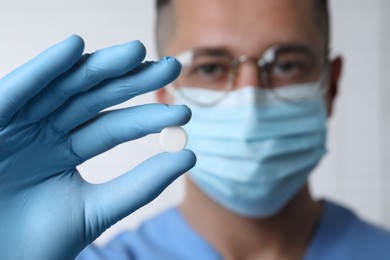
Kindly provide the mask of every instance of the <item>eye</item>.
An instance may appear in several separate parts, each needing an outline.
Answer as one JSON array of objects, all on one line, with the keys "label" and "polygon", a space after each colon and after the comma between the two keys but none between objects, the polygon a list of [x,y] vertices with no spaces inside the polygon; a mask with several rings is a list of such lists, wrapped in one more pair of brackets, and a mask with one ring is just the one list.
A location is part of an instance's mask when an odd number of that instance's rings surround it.
[{"label": "eye", "polygon": [[182,85],[214,89],[221,89],[225,88],[228,82],[229,78],[232,68],[230,59],[223,56],[202,55],[197,55],[189,62],[183,66],[182,71],[179,79]]},{"label": "eye", "polygon": [[286,78],[297,77],[303,77],[310,72],[310,68],[315,66],[314,65],[312,56],[305,52],[297,51],[290,51],[288,52],[283,52],[278,54],[272,65],[272,70],[271,72],[274,76]]},{"label": "eye", "polygon": [[196,80],[200,82],[215,82],[224,81],[227,79],[229,72],[229,66],[223,63],[219,62],[209,62],[205,63],[201,63],[195,64],[193,65],[190,73],[190,77],[194,80]]},{"label": "eye", "polygon": [[302,64],[290,62],[282,62],[275,64],[273,70],[274,70],[273,72],[280,75],[284,74],[285,75],[296,73],[297,73],[303,70],[303,68]]},{"label": "eye", "polygon": [[215,76],[223,74],[225,70],[224,66],[220,64],[214,63],[210,63],[206,64],[202,64],[195,67],[194,72],[195,73],[211,76]]}]

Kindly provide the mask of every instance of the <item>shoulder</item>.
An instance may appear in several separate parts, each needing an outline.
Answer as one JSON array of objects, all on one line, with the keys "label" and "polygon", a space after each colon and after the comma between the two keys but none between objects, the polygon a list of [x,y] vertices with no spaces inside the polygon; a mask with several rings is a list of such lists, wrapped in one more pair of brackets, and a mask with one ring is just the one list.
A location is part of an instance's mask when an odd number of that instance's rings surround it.
[{"label": "shoulder", "polygon": [[385,245],[388,249],[390,244],[390,235],[389,231],[369,223],[359,218],[358,216],[348,209],[334,203],[325,201],[324,204],[325,209],[324,210],[323,223],[325,227],[331,228],[335,230],[340,237],[340,238],[355,244],[360,244],[368,246],[378,245],[376,246]]},{"label": "shoulder", "polygon": [[179,259],[194,260],[200,259],[196,256],[202,255],[201,259],[210,260],[220,259],[218,254],[196,233],[189,227],[179,212],[177,208],[171,208],[148,220],[141,224],[138,230],[122,232],[104,247],[100,249],[94,245],[88,246],[79,256],[76,260],[91,260],[114,259],[118,260],[141,259],[153,259],[166,260]]},{"label": "shoulder", "polygon": [[390,233],[386,230],[368,223],[362,220],[351,211],[341,206],[331,202],[324,201],[324,208],[322,216],[316,232],[313,239],[308,255],[317,256],[309,259],[382,259],[390,256]]},{"label": "shoulder", "polygon": [[144,259],[157,259],[155,254],[159,253],[160,254],[158,259],[164,259],[160,252],[157,252],[156,249],[160,248],[161,241],[165,239],[169,239],[169,235],[165,234],[164,229],[171,225],[170,223],[175,216],[176,208],[171,208],[145,221],[135,230],[128,230],[120,233],[106,245],[103,247],[99,247],[95,244],[91,244],[80,253],[76,260],[95,260],[112,259],[121,260]]}]

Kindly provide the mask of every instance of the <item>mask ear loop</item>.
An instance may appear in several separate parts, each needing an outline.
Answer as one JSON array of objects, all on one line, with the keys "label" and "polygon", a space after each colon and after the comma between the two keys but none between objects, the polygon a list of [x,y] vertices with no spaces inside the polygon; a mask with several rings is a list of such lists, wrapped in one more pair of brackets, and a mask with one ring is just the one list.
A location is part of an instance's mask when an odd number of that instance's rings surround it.
[{"label": "mask ear loop", "polygon": [[328,92],[330,88],[330,78],[331,76],[329,74],[331,70],[330,69],[330,62],[331,58],[330,57],[331,49],[329,48],[327,48],[326,53],[322,56],[321,60],[323,64],[324,68],[324,72],[322,76],[323,76],[322,81],[322,88],[320,89],[323,89],[323,96],[325,96]]},{"label": "mask ear loop", "polygon": [[165,87],[165,88],[170,96],[174,99],[173,100],[175,99],[177,91],[175,88],[175,87],[172,86],[173,83],[170,84],[166,86]]},{"label": "mask ear loop", "polygon": [[178,89],[174,86],[174,82],[173,82],[165,87],[168,93],[172,98],[173,103],[175,104],[175,102],[177,99],[177,95],[180,95],[184,100],[189,102],[192,103],[192,100],[188,98]]},{"label": "mask ear loop", "polygon": [[325,97],[329,90],[330,78],[329,71],[330,73],[330,55],[331,49],[328,47],[325,52],[322,56],[321,59],[321,63],[323,67],[323,70],[321,75],[320,80],[321,85],[319,91],[323,98],[324,97]]}]

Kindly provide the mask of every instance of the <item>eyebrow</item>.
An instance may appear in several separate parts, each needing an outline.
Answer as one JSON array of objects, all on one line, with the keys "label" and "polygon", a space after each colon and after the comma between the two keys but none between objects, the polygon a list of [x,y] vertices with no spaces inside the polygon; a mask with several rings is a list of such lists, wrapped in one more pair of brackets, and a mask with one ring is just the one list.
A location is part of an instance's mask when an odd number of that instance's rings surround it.
[{"label": "eyebrow", "polygon": [[195,56],[202,55],[220,56],[226,56],[226,55],[231,57],[233,56],[231,52],[225,48],[213,48],[205,47],[201,47],[199,48],[195,48],[193,51],[193,52]]}]

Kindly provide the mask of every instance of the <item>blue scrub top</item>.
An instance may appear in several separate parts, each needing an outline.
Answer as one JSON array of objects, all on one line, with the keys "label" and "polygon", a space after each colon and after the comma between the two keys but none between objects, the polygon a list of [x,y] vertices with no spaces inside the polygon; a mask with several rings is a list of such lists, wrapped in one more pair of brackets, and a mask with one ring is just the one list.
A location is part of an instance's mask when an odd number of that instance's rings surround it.
[{"label": "blue scrub top", "polygon": [[[214,260],[223,258],[211,246],[186,223],[177,208],[172,208],[153,218],[143,223],[137,231],[127,231],[120,234],[115,238],[104,248],[99,248],[93,244],[87,247],[76,259],[81,260],[91,260],[112,259],[116,260],[145,259],[174,260],[178,259],[189,260]],[[304,259],[309,260],[316,260],[327,259],[336,260],[340,259],[345,260],[351,259],[355,260],[366,259],[372,260],[379,259],[390,259],[390,233],[366,223],[359,219],[350,211],[340,206],[324,200],[324,209],[318,227],[306,253]]]}]

